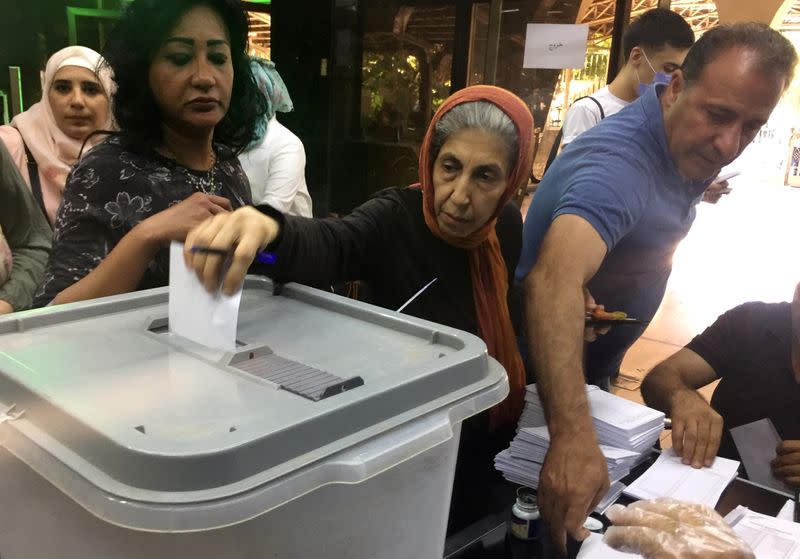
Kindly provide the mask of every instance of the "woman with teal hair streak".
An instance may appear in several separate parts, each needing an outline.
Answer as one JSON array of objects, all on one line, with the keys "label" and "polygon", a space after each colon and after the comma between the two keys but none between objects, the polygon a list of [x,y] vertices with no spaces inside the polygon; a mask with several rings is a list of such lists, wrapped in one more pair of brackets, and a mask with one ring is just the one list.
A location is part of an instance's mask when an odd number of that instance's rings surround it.
[{"label": "woman with teal hair streak", "polygon": [[275,113],[280,112],[290,112],[293,107],[287,88],[271,61],[253,57],[250,64],[255,80],[267,102],[266,116],[257,123],[255,137],[239,158],[250,184],[253,201],[255,205],[267,204],[284,213],[306,217],[312,217],[312,203],[305,180],[305,150],[299,138],[276,120]]}]

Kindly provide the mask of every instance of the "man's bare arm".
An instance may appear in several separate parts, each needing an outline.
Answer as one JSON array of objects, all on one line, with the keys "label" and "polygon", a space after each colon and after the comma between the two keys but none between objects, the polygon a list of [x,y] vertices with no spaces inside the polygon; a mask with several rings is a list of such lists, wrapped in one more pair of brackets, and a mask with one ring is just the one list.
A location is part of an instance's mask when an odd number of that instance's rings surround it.
[{"label": "man's bare arm", "polygon": [[586,517],[604,495],[609,485],[606,463],[598,447],[586,397],[583,364],[583,343],[585,315],[584,288],[599,268],[606,254],[606,244],[594,228],[583,218],[573,215],[561,215],[553,221],[542,244],[537,262],[526,278],[528,341],[537,375],[537,385],[547,418],[551,442],[540,477],[539,491],[540,507],[556,544],[565,550],[566,533],[581,540],[588,535],[582,525]]}]

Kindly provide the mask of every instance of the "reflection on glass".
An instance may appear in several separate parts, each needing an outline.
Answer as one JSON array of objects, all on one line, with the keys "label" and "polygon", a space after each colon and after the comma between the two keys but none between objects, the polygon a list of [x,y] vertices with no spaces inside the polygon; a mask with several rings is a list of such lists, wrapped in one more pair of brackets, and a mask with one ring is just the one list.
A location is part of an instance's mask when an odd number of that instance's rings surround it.
[{"label": "reflection on glass", "polygon": [[248,11],[249,28],[247,49],[249,55],[271,60],[271,14],[264,12]]},{"label": "reflection on glass", "polygon": [[[615,0],[556,0],[552,2],[537,0],[508,0],[503,2],[496,84],[516,93],[527,103],[533,115],[536,128],[538,148],[534,165],[534,175],[540,176],[551,145],[560,127],[564,112],[570,100],[588,94],[605,85]],[[573,24],[578,23],[590,23],[590,41],[584,68],[580,70],[522,69],[527,23]],[[475,5],[473,12],[469,72],[469,84],[482,83],[488,35],[489,4]]]},{"label": "reflection on glass", "polygon": [[361,122],[366,139],[382,142],[419,144],[433,114],[450,93],[454,35],[455,31],[455,6],[402,5],[390,0],[376,0],[366,4],[362,72]]},{"label": "reflection on glass", "polygon": [[[506,0],[503,5],[496,84],[516,93],[527,102],[533,114],[537,132],[537,150],[533,171],[535,176],[541,176],[548,155],[569,106],[578,98],[589,95],[606,85],[616,6],[616,0],[557,0],[550,2],[539,0]],[[550,70],[542,69],[522,69],[526,25],[530,23],[585,24],[589,25],[589,39],[584,67],[580,69]],[[475,5],[473,11],[468,84],[483,83],[489,20],[489,3]],[[719,22],[715,2],[708,0],[672,0],[672,9],[686,18],[698,36]],[[658,0],[633,0],[631,10],[632,19],[658,6]]]},{"label": "reflection on glass", "polygon": [[487,48],[489,17],[489,4],[476,4],[473,8],[471,30],[472,28],[471,41],[471,46],[469,54],[469,73],[467,81],[468,85],[484,84],[484,68]]}]

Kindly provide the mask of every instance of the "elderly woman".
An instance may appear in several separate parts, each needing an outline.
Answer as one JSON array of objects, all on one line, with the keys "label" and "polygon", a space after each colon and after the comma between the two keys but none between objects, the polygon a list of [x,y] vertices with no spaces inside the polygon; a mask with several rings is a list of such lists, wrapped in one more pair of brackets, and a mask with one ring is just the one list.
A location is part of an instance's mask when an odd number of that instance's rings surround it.
[{"label": "elderly woman", "polygon": [[245,49],[249,24],[238,0],[135,0],[128,8],[107,41],[106,58],[111,67],[117,87],[114,97],[114,115],[122,131],[85,155],[70,175],[56,222],[53,251],[34,304],[66,303],[168,284],[168,245],[171,240],[183,241],[188,231],[209,217],[251,202],[247,180],[235,155],[253,138],[254,124],[265,112],[264,102],[253,79]]},{"label": "elderly woman", "polygon": [[50,249],[52,233],[44,215],[37,206],[28,188],[13,162],[10,155],[2,143],[0,143],[0,315],[30,308],[34,291],[41,279]]},{"label": "elderly woman", "polygon": [[[42,99],[12,120],[10,125],[0,126],[0,137],[52,226],[64,191],[68,172],[77,161],[84,143],[92,132],[99,130],[109,130],[112,126],[109,102],[113,85],[108,71],[102,67],[100,54],[86,47],[72,46],[56,52],[48,61],[42,76]],[[88,147],[100,140],[101,136],[94,136]]]},{"label": "elderly woman", "polygon": [[312,203],[305,180],[305,170],[306,158],[304,147],[300,139],[276,119],[276,112],[289,112],[294,109],[285,85],[272,62],[254,57],[251,61],[251,68],[261,91],[267,103],[267,114],[257,123],[256,136],[239,158],[250,184],[253,203],[257,205],[267,204],[280,211],[293,216],[312,217]]},{"label": "elderly woman", "polygon": [[186,243],[186,258],[210,290],[218,288],[224,257],[191,251],[192,247],[209,247],[231,252],[230,265],[222,286],[228,293],[238,289],[257,251],[267,249],[277,253],[277,264],[262,272],[282,282],[294,281],[321,286],[344,280],[361,280],[369,284],[378,305],[396,310],[423,289],[403,312],[480,335],[486,343],[490,354],[504,364],[512,390],[506,401],[464,425],[449,525],[452,532],[485,512],[486,489],[493,474],[492,458],[507,442],[522,406],[525,379],[507,303],[508,289],[521,246],[521,217],[517,207],[506,202],[527,177],[530,171],[532,118],[525,104],[510,92],[490,86],[472,86],[453,95],[438,109],[420,149],[420,183],[410,188],[385,190],[342,219],[308,219],[286,216],[268,206],[245,208],[208,220],[189,234]]}]

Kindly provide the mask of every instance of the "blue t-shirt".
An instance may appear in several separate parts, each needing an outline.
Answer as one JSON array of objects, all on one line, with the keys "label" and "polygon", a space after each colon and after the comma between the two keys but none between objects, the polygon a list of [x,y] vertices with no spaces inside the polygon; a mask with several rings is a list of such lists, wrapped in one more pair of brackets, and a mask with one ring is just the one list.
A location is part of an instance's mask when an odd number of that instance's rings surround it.
[{"label": "blue t-shirt", "polygon": [[[656,86],[649,89],[645,95],[618,113],[604,120],[569,144],[554,162],[536,192],[525,221],[523,232],[523,249],[516,272],[517,281],[522,282],[536,262],[540,246],[552,221],[561,214],[579,215],[590,223],[605,242],[608,250],[604,260],[588,287],[595,300],[609,311],[620,310],[633,317],[648,321],[653,317],[661,302],[671,270],[673,253],[690,228],[695,217],[695,209],[708,181],[690,181],[681,177],[668,149],[659,96],[665,86]],[[645,327],[617,326],[586,348],[586,375],[591,382],[616,374],[626,351],[641,334]]]}]

